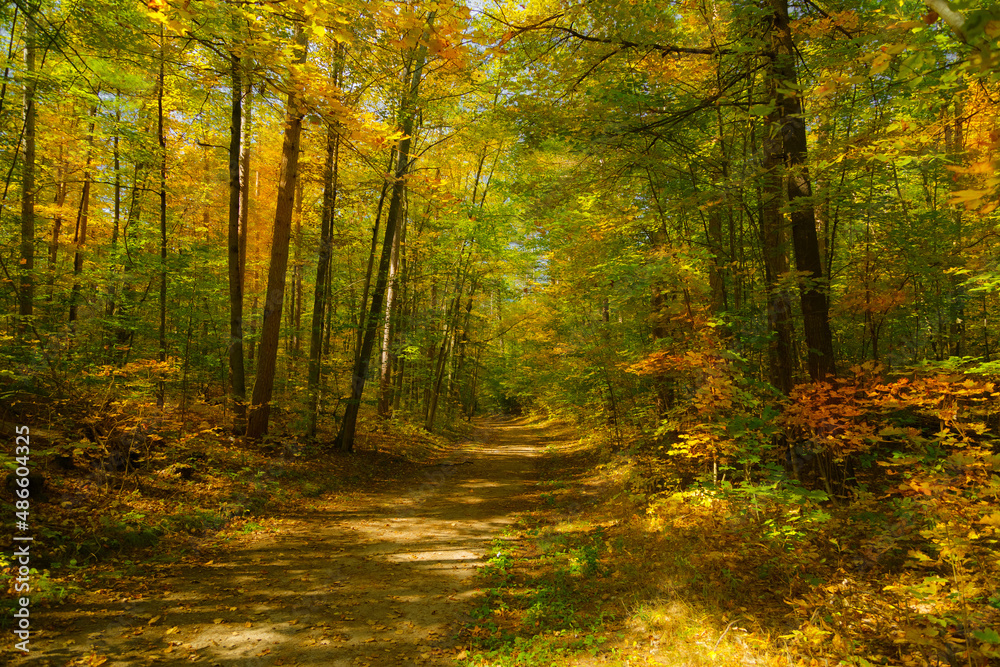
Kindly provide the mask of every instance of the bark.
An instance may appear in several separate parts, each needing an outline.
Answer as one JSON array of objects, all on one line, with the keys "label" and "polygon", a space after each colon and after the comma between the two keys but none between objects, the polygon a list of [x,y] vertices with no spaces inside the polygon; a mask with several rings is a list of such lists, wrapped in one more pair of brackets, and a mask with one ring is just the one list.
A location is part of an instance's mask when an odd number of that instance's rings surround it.
[{"label": "bark", "polygon": [[[371,281],[374,269],[374,259],[377,253],[378,235],[385,199],[390,187],[390,183],[387,179],[382,187],[373,226],[371,243],[368,258],[361,304],[360,316],[357,323],[354,354],[355,362],[360,357],[367,319],[367,308],[369,295],[371,287]],[[393,153],[390,157],[389,172],[393,169]]]},{"label": "bark", "polygon": [[230,341],[228,355],[231,395],[234,406],[234,433],[245,433],[246,405],[245,369],[243,343],[243,299],[241,241],[242,194],[241,171],[241,136],[243,128],[242,107],[243,100],[242,65],[240,58],[233,53],[231,57],[231,119],[229,155],[228,268],[230,310]]},{"label": "bark", "polygon": [[48,291],[47,300],[51,301],[55,282],[60,237],[64,220],[64,213],[63,209],[68,191],[68,187],[65,180],[66,164],[63,156],[64,148],[61,144],[59,150],[56,192],[54,203],[56,209],[53,221],[52,237],[49,249],[48,266]]},{"label": "bark", "polygon": [[[416,62],[405,100],[401,106],[402,116],[401,129],[405,138],[400,142],[389,208],[386,221],[384,242],[370,308],[367,315],[363,342],[352,373],[351,394],[335,444],[338,449],[352,451],[357,424],[357,418],[377,329],[385,293],[395,229],[403,199],[405,184],[404,179],[409,169],[409,155],[416,113],[415,103],[427,54],[427,46],[421,45],[416,55]],[[428,18],[428,30],[435,16],[433,11]]]},{"label": "bark", "polygon": [[[768,350],[770,379],[773,386],[786,395],[790,393],[793,385],[794,353],[792,343],[792,312],[791,300],[786,287],[780,283],[782,276],[788,272],[788,262],[783,229],[784,221],[781,212],[782,193],[781,184],[782,152],[781,138],[778,132],[779,112],[776,108],[765,120],[764,131],[765,135],[762,142],[764,172],[761,195],[760,225],[762,254],[765,272],[765,288],[767,299],[768,324],[772,335]],[[772,78],[768,83],[770,94],[774,96],[776,83]]]},{"label": "bark", "polygon": [[130,318],[135,296],[129,277],[134,267],[134,263],[131,257],[129,246],[131,225],[141,214],[139,195],[141,189],[140,172],[145,166],[138,162],[134,165],[130,198],[126,219],[121,231],[124,253],[124,259],[122,267],[122,291],[115,307],[116,322],[115,341],[115,362],[120,365],[126,361],[134,336],[134,325]]},{"label": "bark", "polygon": [[[663,284],[657,283],[652,286],[652,292],[650,302],[650,321],[652,325],[652,336],[655,346],[659,340],[669,337],[668,324],[670,320],[669,309],[670,296]],[[658,419],[663,419],[669,410],[674,407],[675,400],[674,381],[667,373],[658,373],[655,378],[656,392],[656,409]],[[658,228],[650,232],[652,246],[658,248],[670,243],[666,226],[661,217],[661,224]],[[655,187],[650,176],[650,190],[656,200]]]},{"label": "bark", "polygon": [[[117,294],[117,285],[115,281],[115,276],[118,267],[114,265],[118,260],[118,247],[121,230],[121,202],[122,190],[120,144],[120,126],[121,118],[120,91],[117,92],[118,101],[116,105],[115,132],[113,138],[113,168],[114,172],[113,195],[113,225],[111,243],[111,255],[109,262],[111,274],[108,278],[109,286],[106,307],[106,319],[110,322],[115,315]],[[112,344],[109,357],[114,358],[114,344]]]},{"label": "bark", "polygon": [[925,4],[932,10],[938,14],[963,42],[967,42],[967,37],[964,30],[965,18],[960,12],[953,10],[947,0],[925,0]]},{"label": "bark", "polygon": [[242,293],[246,294],[246,247],[248,227],[249,207],[249,191],[251,148],[253,85],[248,79],[241,120],[242,126],[242,138],[240,162],[240,184],[239,257],[240,288]]},{"label": "bark", "polygon": [[[448,396],[452,401],[452,415],[455,407],[461,406],[464,413],[467,404],[466,397],[468,392],[462,376],[468,351],[471,316],[474,304],[474,296],[478,286],[478,278],[473,280],[469,293],[463,320],[461,336],[458,340],[459,349],[453,377],[449,382]],[[453,395],[457,392],[458,396]]]},{"label": "bark", "polygon": [[[397,324],[397,345],[403,345],[406,339],[413,309],[410,297],[410,263],[407,257],[407,234],[405,228],[400,239],[399,259],[400,267],[400,273],[399,302]],[[407,370],[406,358],[396,355],[394,362],[394,384],[392,392],[392,410],[396,412],[400,408],[404,391],[404,377]]]},{"label": "bark", "polygon": [[796,267],[800,277],[799,288],[805,341],[808,349],[807,360],[810,377],[816,382],[836,374],[829,315],[828,286],[819,249],[809,170],[806,164],[807,152],[807,137],[800,96],[780,93],[781,88],[798,88],[794,59],[796,53],[790,29],[787,0],[771,0],[776,36],[776,52],[771,62],[773,78],[782,83],[775,90],[777,104],[781,117],[781,135],[787,172],[787,190]]},{"label": "bark", "polygon": [[328,284],[333,246],[333,222],[335,214],[338,189],[340,136],[337,125],[331,123],[328,127],[324,176],[323,204],[321,224],[321,234],[310,333],[310,350],[308,380],[309,402],[308,414],[309,418],[308,435],[314,438],[317,432],[322,369],[324,316],[329,298]]},{"label": "bark", "polygon": [[[247,431],[248,437],[258,439],[267,432],[280,336],[281,318],[287,270],[291,227],[298,174],[299,149],[303,115],[299,108],[299,98],[294,82],[291,82],[286,109],[286,123],[282,151],[282,157],[271,252],[271,256],[258,357],[257,375],[255,380]],[[302,24],[297,21],[295,29],[295,40],[299,48],[298,64],[305,62],[308,45]]]},{"label": "bark", "polygon": [[88,129],[88,150],[85,163],[80,203],[75,227],[74,240],[75,247],[73,272],[74,278],[70,299],[68,320],[72,323],[78,319],[78,307],[81,289],[80,283],[84,260],[84,251],[87,241],[90,201],[92,185],[92,176],[90,171],[96,122],[97,106],[95,105],[90,112],[91,120]]},{"label": "bark", "polygon": [[401,223],[397,223],[397,229],[394,237],[390,259],[389,271],[383,327],[383,337],[380,368],[380,392],[378,404],[378,413],[380,417],[386,418],[391,416],[392,394],[392,371],[395,359],[395,355],[392,350],[394,340],[397,305],[397,278],[401,237],[405,226],[405,218]]},{"label": "bark", "polygon": [[292,299],[293,307],[291,311],[291,356],[292,362],[289,366],[290,370],[301,352],[301,323],[303,292],[303,263],[301,258],[302,248],[302,212],[303,188],[301,179],[297,179],[296,211],[295,216],[296,225],[295,242],[295,254],[293,268],[293,282]]},{"label": "bark", "polygon": [[9,32],[8,51],[6,61],[7,65],[4,67],[2,84],[0,84],[0,115],[2,115],[5,106],[7,90],[10,79],[11,69],[10,64],[14,62],[14,50],[17,39],[17,35],[16,28],[19,17],[19,8],[16,4],[13,10]]},{"label": "bark", "polygon": [[[431,339],[426,346],[426,375],[427,381],[423,388],[422,397],[422,419],[426,422],[431,402],[432,388],[431,378],[433,378],[433,369],[437,368],[435,363],[437,347]],[[438,308],[438,292],[436,280],[432,280],[430,288],[430,305],[429,312],[432,313],[436,312]],[[442,295],[442,308],[444,299]]]},{"label": "bark", "polygon": [[34,21],[37,14],[37,4],[29,9],[25,26],[25,48],[24,52],[25,72],[25,82],[23,95],[24,149],[22,171],[20,244],[20,274],[18,298],[19,303],[18,312],[21,319],[19,330],[23,332],[27,324],[24,320],[33,316],[34,294],[34,255],[35,211],[36,111],[34,98],[36,89],[36,30]]},{"label": "bark", "polygon": [[476,397],[478,385],[480,363],[480,359],[483,347],[478,344],[474,361],[470,391],[468,396],[463,405],[463,409],[466,415],[467,421],[471,421],[475,414],[477,406],[477,401]]},{"label": "bark", "polygon": [[[158,106],[157,127],[158,144],[160,152],[159,195],[160,251],[159,322],[158,338],[159,348],[159,361],[165,364],[167,357],[166,327],[167,277],[167,205],[166,184],[167,162],[166,142],[164,121],[165,49],[164,28],[160,27],[160,55],[157,102]],[[165,383],[161,380],[158,386],[157,405],[162,408],[165,402]]]},{"label": "bark", "polygon": [[458,272],[454,297],[449,305],[444,324],[444,330],[436,360],[436,365],[432,379],[431,391],[427,408],[424,427],[428,432],[432,432],[446,367],[451,350],[461,308],[461,299],[473,253],[473,248],[470,248],[469,257],[465,266],[463,267],[460,253]]},{"label": "bark", "polygon": [[727,307],[727,298],[724,278],[726,259],[724,255],[724,249],[722,233],[722,206],[713,206],[708,213],[708,240],[710,249],[712,253],[712,260],[709,266],[709,278],[712,312],[717,315],[726,311]]}]

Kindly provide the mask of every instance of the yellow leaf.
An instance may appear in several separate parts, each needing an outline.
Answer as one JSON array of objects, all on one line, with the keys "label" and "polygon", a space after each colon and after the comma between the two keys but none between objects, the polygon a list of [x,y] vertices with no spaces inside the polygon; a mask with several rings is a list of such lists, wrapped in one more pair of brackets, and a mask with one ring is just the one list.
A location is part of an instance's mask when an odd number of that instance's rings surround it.
[{"label": "yellow leaf", "polygon": [[879,53],[873,61],[871,70],[873,74],[878,74],[884,72],[888,67],[892,59],[891,55],[884,53]]},{"label": "yellow leaf", "polygon": [[952,197],[947,203],[954,205],[980,200],[989,194],[989,190],[967,189],[953,192]]}]

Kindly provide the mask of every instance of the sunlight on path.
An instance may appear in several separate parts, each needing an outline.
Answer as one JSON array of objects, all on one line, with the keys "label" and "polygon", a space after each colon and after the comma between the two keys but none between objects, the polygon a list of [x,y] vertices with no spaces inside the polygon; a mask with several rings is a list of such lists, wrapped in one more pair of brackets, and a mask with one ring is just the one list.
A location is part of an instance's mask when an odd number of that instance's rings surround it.
[{"label": "sunlight on path", "polygon": [[421,467],[409,485],[401,485],[398,495],[374,494],[345,507],[344,500],[322,502],[317,510],[289,518],[280,534],[265,535],[239,551],[219,556],[201,566],[175,570],[174,576],[155,582],[161,596],[111,601],[97,593],[51,616],[73,626],[53,640],[38,642],[47,648],[32,657],[35,664],[63,665],[87,655],[109,656],[105,665],[175,664],[193,662],[217,665],[324,665],[453,664],[455,635],[469,610],[468,601],[476,595],[473,576],[492,540],[512,522],[514,513],[528,508],[537,459],[542,452],[542,430],[517,421],[484,423],[446,462]]}]

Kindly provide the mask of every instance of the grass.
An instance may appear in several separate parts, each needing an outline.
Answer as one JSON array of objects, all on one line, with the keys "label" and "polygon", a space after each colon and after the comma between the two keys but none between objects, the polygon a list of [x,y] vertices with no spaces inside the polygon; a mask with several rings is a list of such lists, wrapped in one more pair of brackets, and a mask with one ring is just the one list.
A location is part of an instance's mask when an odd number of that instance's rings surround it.
[{"label": "grass", "polygon": [[[916,468],[896,478],[910,481],[879,495],[859,487],[850,503],[835,503],[795,482],[750,484],[682,484],[663,458],[627,451],[613,456],[595,445],[550,447],[552,458],[537,485],[535,511],[522,515],[481,573],[482,604],[461,637],[467,647],[459,663],[465,667],[551,665],[804,666],[847,665],[966,665],[980,667],[1000,663],[1000,596],[997,592],[996,472],[1000,456],[951,457],[938,468]],[[934,482],[948,493],[928,494],[924,489]]]},{"label": "grass", "polygon": [[[694,601],[681,592],[692,586],[710,594],[713,585],[679,548],[654,529],[643,510],[620,485],[621,471],[616,464],[605,465],[600,480],[586,475],[604,455],[597,449],[581,449],[577,446],[558,451],[549,468],[550,478],[537,483],[537,510],[519,516],[514,528],[495,542],[479,575],[482,597],[461,637],[467,646],[458,663],[466,667],[522,667],[548,665],[721,665],[788,664],[785,656],[771,655],[756,644],[738,610],[727,610],[710,601]],[[599,496],[581,501],[581,486],[593,487],[595,483],[604,484]]]}]

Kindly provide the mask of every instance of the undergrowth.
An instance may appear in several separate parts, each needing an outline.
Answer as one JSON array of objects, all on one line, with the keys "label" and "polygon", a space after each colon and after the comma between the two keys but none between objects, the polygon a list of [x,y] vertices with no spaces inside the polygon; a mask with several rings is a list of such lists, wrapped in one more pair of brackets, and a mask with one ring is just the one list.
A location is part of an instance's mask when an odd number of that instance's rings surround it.
[{"label": "undergrowth", "polygon": [[[604,446],[591,437],[592,455],[575,460],[558,456],[538,488],[536,512],[521,517],[515,532],[499,543],[482,572],[483,597],[474,622],[466,630],[465,666],[577,664],[750,665],[875,665],[984,667],[1000,663],[1000,442],[995,433],[997,393],[992,382],[979,378],[937,375],[885,380],[866,368],[850,379],[793,394],[780,414],[746,393],[738,402],[719,393],[685,409],[701,424],[691,430],[678,413],[669,419],[669,430],[623,438],[609,429]],[[601,502],[580,502],[580,488],[602,485]]]},{"label": "undergrowth", "polygon": [[[63,602],[73,594],[94,588],[129,587],[131,579],[166,562],[211,560],[213,548],[270,529],[280,516],[301,511],[320,499],[345,496],[385,483],[409,464],[407,459],[428,458],[443,446],[438,436],[399,434],[392,423],[360,432],[356,455],[344,456],[332,451],[324,440],[309,441],[289,432],[279,419],[269,435],[257,443],[233,436],[222,426],[231,420],[218,405],[193,403],[182,409],[160,411],[138,396],[100,403],[77,396],[58,400],[38,393],[7,393],[1,421],[31,425],[30,470],[43,487],[31,489],[30,533],[33,537],[30,572],[32,604],[44,607]],[[0,590],[6,591],[0,606],[13,607],[18,566],[7,556],[0,557]],[[0,453],[0,482],[11,478],[18,463],[7,453]],[[9,482],[0,488],[0,509],[12,517],[14,499]],[[127,437],[130,447],[123,452],[114,448]],[[12,616],[3,612],[0,625],[9,624]],[[393,454],[385,453],[387,441],[393,441]]]}]

